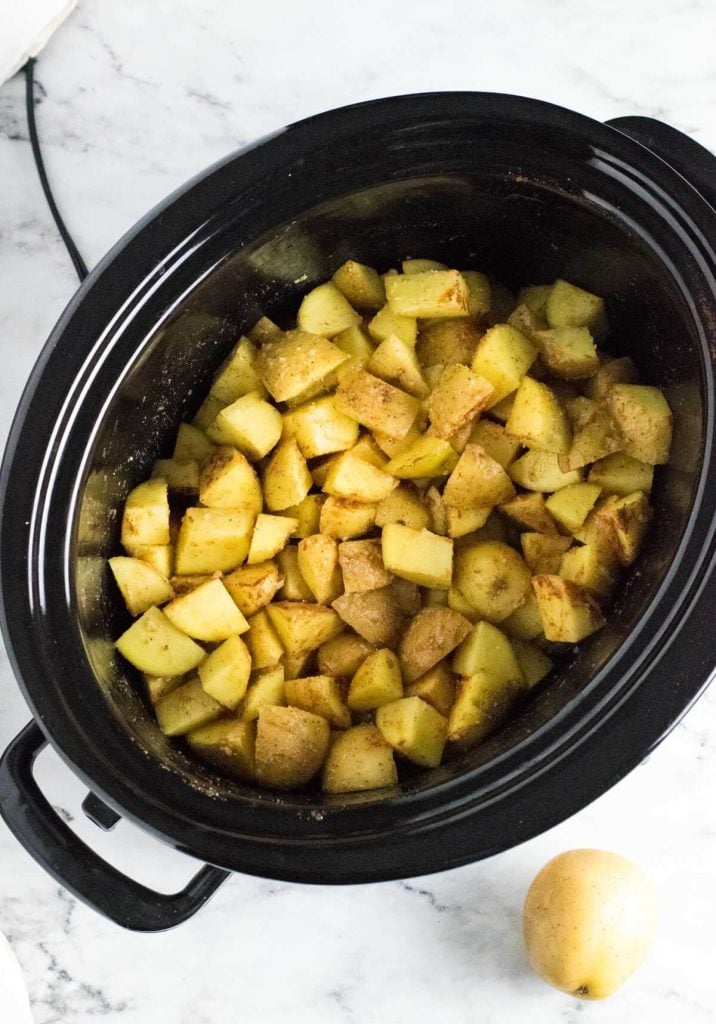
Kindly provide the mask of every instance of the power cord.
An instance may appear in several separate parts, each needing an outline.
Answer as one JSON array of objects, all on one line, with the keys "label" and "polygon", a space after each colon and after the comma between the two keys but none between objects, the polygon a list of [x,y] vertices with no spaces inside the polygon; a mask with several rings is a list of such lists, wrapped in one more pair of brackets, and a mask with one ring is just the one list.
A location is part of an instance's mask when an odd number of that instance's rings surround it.
[{"label": "power cord", "polygon": [[63,242],[71,259],[78,277],[81,282],[88,276],[89,271],[69,231],[66,226],[55,201],[46,172],[40,146],[35,117],[35,96],[34,67],[36,62],[35,58],[30,58],[24,66],[26,85],[26,109],[29,137],[33,156],[43,192]]}]

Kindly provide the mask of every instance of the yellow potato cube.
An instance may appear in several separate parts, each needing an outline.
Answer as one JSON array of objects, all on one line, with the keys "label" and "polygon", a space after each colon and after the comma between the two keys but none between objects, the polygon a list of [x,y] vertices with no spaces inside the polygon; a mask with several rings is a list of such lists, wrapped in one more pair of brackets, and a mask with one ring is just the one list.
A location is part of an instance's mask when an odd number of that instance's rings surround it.
[{"label": "yellow potato cube", "polygon": [[344,622],[369,643],[375,646],[392,646],[396,644],[405,624],[405,614],[397,604],[395,592],[388,586],[375,590],[345,594],[333,602],[332,606]]},{"label": "yellow potato cube", "polygon": [[551,289],[545,303],[545,315],[551,328],[567,327],[586,327],[596,336],[603,337],[609,332],[603,300],[598,296],[562,280],[557,280]]},{"label": "yellow potato cube", "polygon": [[205,653],[202,648],[172,624],[162,611],[155,607],[151,607],[124,632],[116,642],[115,646],[122,656],[139,670],[152,676],[179,676],[194,669],[204,658]]},{"label": "yellow potato cube", "polygon": [[349,357],[346,361],[339,366],[335,372],[339,382],[347,375],[354,370],[366,368],[375,349],[373,342],[369,338],[365,329],[361,326],[352,326],[339,334],[333,340],[334,344]]},{"label": "yellow potato cube", "polygon": [[449,364],[471,364],[483,332],[469,319],[462,318],[453,320],[437,320],[428,325],[422,324],[416,346],[416,352],[420,365],[427,370],[438,366],[441,373]]},{"label": "yellow potato cube", "polygon": [[526,306],[532,311],[540,315],[544,314],[546,302],[552,289],[553,285],[533,285],[521,289],[518,294],[518,303]]},{"label": "yellow potato cube", "polygon": [[374,647],[362,637],[350,631],[346,631],[323,645],[318,649],[318,668],[322,674],[340,678],[352,678],[366,658],[374,651]]},{"label": "yellow potato cube", "polygon": [[375,526],[382,527],[390,523],[399,523],[417,530],[429,527],[429,516],[424,504],[419,495],[413,490],[409,484],[402,483],[377,505],[375,520]]},{"label": "yellow potato cube", "polygon": [[427,530],[415,530],[399,524],[389,524],[384,527],[381,537],[383,561],[386,569],[396,575],[421,585],[437,589],[448,589],[452,576],[452,540],[437,535]]},{"label": "yellow potato cube", "polygon": [[170,543],[168,490],[166,481],[162,479],[151,479],[133,489],[127,497],[122,518],[121,543],[126,548],[142,545],[166,545]]},{"label": "yellow potato cube", "polygon": [[386,304],[376,314],[368,324],[368,330],[372,338],[379,343],[394,335],[401,339],[404,343],[411,346],[415,346],[417,335],[417,321],[415,317],[402,315],[394,311]]},{"label": "yellow potato cube", "polygon": [[338,410],[333,396],[327,396],[299,406],[283,416],[284,432],[285,436],[294,436],[303,455],[308,459],[346,450],[352,447],[358,439],[359,428],[356,421]]},{"label": "yellow potato cube", "polygon": [[444,716],[448,716],[455,697],[455,676],[450,670],[446,661],[441,661],[405,688],[405,696],[418,696]]},{"label": "yellow potato cube", "polygon": [[518,439],[524,444],[547,452],[564,453],[569,450],[571,443],[571,432],[568,419],[554,392],[544,384],[525,375],[516,393],[514,403],[506,425],[507,432]]},{"label": "yellow potato cube", "polygon": [[522,683],[521,672],[510,641],[504,633],[489,622],[481,621],[474,625],[471,631],[454,653],[451,663],[452,670],[459,675],[467,676],[482,672],[497,683]]},{"label": "yellow potato cube", "polygon": [[591,332],[585,327],[564,326],[532,332],[532,340],[536,343],[545,366],[556,376],[568,380],[590,377],[599,369],[599,359]]},{"label": "yellow potato cube", "polygon": [[499,680],[482,672],[458,678],[455,702],[452,707],[448,722],[447,737],[450,742],[461,747],[467,747],[481,741],[498,728],[512,712],[519,697],[524,688],[521,682]]},{"label": "yellow potato cube", "polygon": [[613,418],[605,408],[596,405],[589,415],[576,427],[568,452],[560,455],[558,461],[560,468],[566,472],[572,469],[579,468],[618,451],[623,443],[620,432]]},{"label": "yellow potato cube", "polygon": [[217,416],[216,425],[221,437],[236,447],[249,458],[255,461],[262,458],[275,447],[281,437],[283,422],[280,412],[272,405],[263,399],[258,392],[254,391],[240,397],[221,411]]},{"label": "yellow potato cube", "polygon": [[160,729],[165,734],[171,736],[183,735],[207,724],[225,713],[225,708],[204,691],[198,679],[192,679],[159,700],[154,709]]},{"label": "yellow potato cube", "polygon": [[576,469],[565,472],[560,469],[557,453],[535,450],[530,450],[510,464],[507,471],[513,481],[528,490],[543,492],[553,492],[567,485],[580,482],[583,475],[581,469]]},{"label": "yellow potato cube", "polygon": [[200,479],[199,497],[202,504],[208,508],[237,510],[243,509],[256,515],[261,511],[263,502],[260,484],[256,473],[243,454],[230,447],[219,447],[203,464]]},{"label": "yellow potato cube", "polygon": [[282,442],[271,457],[263,473],[263,492],[266,505],[272,512],[284,510],[301,502],[307,495],[313,483],[306,461],[300,450],[295,438],[288,438]]},{"label": "yellow potato cube", "polygon": [[377,503],[387,496],[397,486],[397,482],[393,477],[350,452],[345,452],[340,454],[332,464],[323,485],[323,490],[330,495],[370,503]]},{"label": "yellow potato cube", "polygon": [[209,440],[204,431],[189,423],[180,423],[172,456],[172,460],[183,461],[203,461],[212,454],[216,446]]},{"label": "yellow potato cube", "polygon": [[159,459],[155,461],[152,471],[152,478],[160,478],[166,481],[169,492],[178,493],[184,495],[193,496],[198,494],[200,474],[198,461],[194,460]]},{"label": "yellow potato cube", "polygon": [[232,635],[211,652],[198,668],[198,674],[203,690],[225,707],[233,710],[237,708],[245,694],[251,673],[251,658],[247,647],[238,635]]},{"label": "yellow potato cube", "polygon": [[352,307],[363,312],[370,312],[378,310],[385,302],[385,290],[383,282],[375,269],[371,267],[348,259],[333,275],[333,283],[345,297]]},{"label": "yellow potato cube", "polygon": [[342,574],[343,588],[346,593],[359,592],[377,589],[388,585],[393,579],[393,575],[384,567],[380,540],[359,540],[342,542],[338,547],[338,558]]},{"label": "yellow potato cube", "polygon": [[523,604],[518,607],[514,612],[500,623],[502,631],[510,637],[511,641],[518,640],[530,641],[543,636],[543,627],[538,605],[533,593],[530,591],[529,595]]},{"label": "yellow potato cube", "polygon": [[398,777],[392,749],[383,738],[376,726],[369,724],[362,724],[354,727],[334,737],[323,767],[322,780],[323,791],[327,793],[339,793],[363,791],[397,785]]},{"label": "yellow potato cube", "polygon": [[672,438],[672,413],[664,395],[658,388],[632,384],[615,384],[606,396],[607,405],[623,436],[624,442],[621,449],[623,453],[633,458],[653,465],[664,464],[668,462]]},{"label": "yellow potato cube", "polygon": [[253,513],[240,509],[214,508],[189,508],[184,514],[177,538],[175,564],[176,573],[186,575],[229,571],[242,563],[247,556],[255,517]]},{"label": "yellow potato cube", "polygon": [[462,275],[468,287],[468,312],[471,317],[480,317],[489,312],[491,304],[491,285],[486,275],[480,272],[462,270]]},{"label": "yellow potato cube", "polygon": [[233,634],[241,634],[249,629],[248,623],[235,603],[221,580],[212,579],[166,605],[164,611],[167,618],[179,629],[191,637],[208,642],[219,642],[226,639]]},{"label": "yellow potato cube", "polygon": [[610,599],[617,582],[617,570],[614,558],[608,550],[598,544],[593,543],[571,547],[563,556],[557,574],[583,587],[598,601]]},{"label": "yellow potato cube", "polygon": [[336,611],[321,605],[287,601],[273,602],[267,609],[268,616],[287,654],[291,656],[304,654],[314,650],[340,633],[343,628],[343,622]]},{"label": "yellow potato cube", "polygon": [[230,595],[244,616],[248,617],[253,615],[268,604],[283,584],[283,579],[276,564],[272,560],[241,567],[223,578],[223,582]]},{"label": "yellow potato cube", "polygon": [[516,390],[537,356],[537,350],[531,341],[514,328],[506,324],[496,324],[487,331],[480,341],[471,367],[474,373],[490,382],[494,390],[488,402],[487,408],[493,408],[502,400]]},{"label": "yellow potato cube", "polygon": [[151,566],[163,576],[168,578],[172,574],[174,559],[174,545],[141,545],[127,547],[127,554]]},{"label": "yellow potato cube", "polygon": [[572,542],[572,538],[562,536],[556,533],[525,532],[521,534],[520,539],[523,556],[532,573],[540,575],[544,574],[551,575],[558,574],[563,555],[569,548]]},{"label": "yellow potato cube", "polygon": [[299,398],[321,383],[339,366],[350,357],[324,337],[300,329],[285,332],[264,345],[259,351],[256,358],[256,370],[263,384],[275,401],[282,402]]},{"label": "yellow potato cube", "polygon": [[525,686],[531,688],[547,676],[553,667],[553,662],[539,647],[527,641],[514,639],[511,643],[520,668]]},{"label": "yellow potato cube", "polygon": [[644,539],[652,513],[648,500],[642,492],[637,492],[611,503],[603,512],[604,521],[611,526],[617,555],[622,565],[630,565],[635,561]]},{"label": "yellow potato cube", "polygon": [[297,314],[297,325],[300,330],[316,335],[331,337],[351,326],[360,323],[360,316],[333,282],[325,282],[312,290],[303,298]]},{"label": "yellow potato cube", "polygon": [[464,616],[449,607],[429,606],[419,611],[411,621],[401,640],[400,647],[400,659],[405,682],[412,682],[423,675],[455,649],[470,632],[471,624]]},{"label": "yellow potato cube", "polygon": [[513,462],[520,447],[520,442],[506,433],[505,426],[486,419],[480,419],[472,425],[469,437],[469,443],[478,445],[493,459],[505,469]]},{"label": "yellow potato cube", "polygon": [[437,437],[448,439],[472,421],[487,405],[494,389],[490,382],[477,376],[466,365],[454,364],[445,367],[430,396],[428,403],[428,411],[433,429]]},{"label": "yellow potato cube", "polygon": [[552,641],[568,643],[577,643],[603,626],[605,621],[599,607],[587,590],[571,581],[558,576],[548,575],[540,575],[533,578],[532,585],[539,607],[546,639]]},{"label": "yellow potato cube", "polygon": [[480,617],[497,624],[513,613],[529,596],[531,575],[524,561],[516,551],[501,541],[472,541],[455,553],[455,585],[467,602]]},{"label": "yellow potato cube", "polygon": [[557,532],[555,522],[546,508],[544,494],[537,492],[517,495],[509,501],[500,505],[500,511],[508,516],[520,527],[540,533],[553,534]]},{"label": "yellow potato cube", "polygon": [[261,513],[257,517],[252,537],[247,560],[248,565],[253,565],[264,562],[272,558],[282,550],[299,525],[297,520],[286,516],[270,515]]},{"label": "yellow potato cube", "polygon": [[396,335],[391,335],[380,343],[373,353],[367,365],[366,369],[377,377],[392,384],[417,398],[427,397],[429,390],[417,360],[414,347],[403,341]]},{"label": "yellow potato cube", "polygon": [[347,697],[347,706],[353,711],[369,711],[402,697],[403,691],[401,668],[397,657],[390,649],[384,648],[369,654],[352,679]]},{"label": "yellow potato cube", "polygon": [[391,311],[400,315],[421,318],[434,318],[467,316],[469,312],[469,294],[466,281],[457,270],[429,270],[425,272],[390,276],[385,279],[385,285],[387,301]]},{"label": "yellow potato cube", "polygon": [[240,397],[249,393],[257,392],[263,395],[265,391],[255,368],[255,364],[257,352],[255,346],[249,338],[243,336],[217,373],[211,387],[211,395],[223,403],[230,404]]},{"label": "yellow potato cube", "polygon": [[465,536],[479,529],[486,523],[491,511],[489,507],[466,509],[462,509],[446,506],[445,511],[448,536],[455,539]]},{"label": "yellow potato cube", "polygon": [[343,581],[338,559],[338,543],[333,539],[319,533],[300,541],[297,548],[298,567],[302,576],[318,603],[329,604],[343,592]]},{"label": "yellow potato cube", "polygon": [[283,333],[276,323],[266,316],[261,316],[247,333],[250,340],[256,344],[261,345],[274,339]]},{"label": "yellow potato cube", "polygon": [[327,721],[321,717],[294,707],[267,706],[261,709],[258,718],[255,752],[255,771],[257,782],[275,789],[293,789],[303,786],[319,771],[328,751],[330,736],[330,729]]},{"label": "yellow potato cube", "polygon": [[252,722],[257,719],[261,708],[271,706],[286,706],[284,668],[279,664],[260,673],[251,684],[246,693],[241,709],[241,719],[245,722]]},{"label": "yellow potato cube", "polygon": [[611,387],[616,384],[638,384],[638,374],[635,366],[628,356],[604,361],[591,379],[586,383],[585,392],[588,397],[596,401],[603,401]]},{"label": "yellow potato cube", "polygon": [[230,775],[243,780],[251,780],[254,776],[254,761],[255,729],[252,724],[234,719],[228,719],[203,726],[187,734],[186,739],[195,754],[207,763]]},{"label": "yellow potato cube", "polygon": [[339,384],[335,397],[336,407],[347,416],[351,417],[368,429],[380,431],[394,438],[404,437],[413,425],[420,407],[418,400],[363,370],[357,370],[350,374],[346,374]]},{"label": "yellow potato cube", "polygon": [[204,432],[214,423],[217,415],[226,404],[213,396],[209,395],[200,406],[192,421],[192,425]]},{"label": "yellow potato cube", "polygon": [[309,494],[295,506],[290,506],[286,509],[281,510],[278,514],[296,520],[297,524],[293,532],[294,537],[302,539],[315,533],[319,532],[320,515],[324,501],[324,496],[319,494]]},{"label": "yellow potato cube", "polygon": [[277,596],[282,600],[297,601],[305,601],[314,602],[316,598],[304,578],[299,565],[298,550],[297,545],[288,545],[277,557],[277,562],[283,578],[283,584]]},{"label": "yellow potato cube", "polygon": [[376,713],[376,724],[383,737],[398,754],[425,768],[435,767],[440,764],[447,735],[447,720],[431,706],[415,695],[394,701],[379,708]]},{"label": "yellow potato cube", "polygon": [[351,725],[350,711],[344,702],[340,688],[335,678],[325,675],[320,675],[294,679],[287,679],[284,686],[285,695],[287,704],[323,717],[335,728],[346,729]]},{"label": "yellow potato cube", "polygon": [[360,537],[371,530],[375,522],[377,505],[368,503],[329,496],[322,507],[320,517],[320,532],[339,540]]},{"label": "yellow potato cube", "polygon": [[449,442],[443,439],[426,435],[420,435],[399,454],[395,455],[385,466],[385,472],[400,479],[420,479],[442,475],[453,470],[457,462],[457,456]]},{"label": "yellow potato cube", "polygon": [[128,610],[132,616],[140,615],[152,606],[164,604],[175,596],[168,579],[147,563],[132,557],[117,556],[109,559],[109,565]]},{"label": "yellow potato cube", "polygon": [[271,623],[264,607],[249,618],[249,629],[244,638],[252,658],[252,666],[254,670],[274,668],[281,660],[285,653],[283,645]]},{"label": "yellow potato cube", "polygon": [[550,513],[564,528],[573,533],[580,528],[599,497],[602,489],[595,484],[585,483],[570,484],[557,491],[546,500],[545,504]]},{"label": "yellow potato cube", "polygon": [[503,467],[476,444],[468,444],[447,481],[443,493],[443,499],[446,506],[461,509],[488,508],[510,499],[514,494],[514,487]]},{"label": "yellow potato cube", "polygon": [[599,486],[605,495],[615,495],[623,497],[640,490],[647,495],[651,490],[653,481],[654,469],[652,465],[630,457],[620,452],[615,452],[595,462],[591,467],[588,474],[588,482]]}]

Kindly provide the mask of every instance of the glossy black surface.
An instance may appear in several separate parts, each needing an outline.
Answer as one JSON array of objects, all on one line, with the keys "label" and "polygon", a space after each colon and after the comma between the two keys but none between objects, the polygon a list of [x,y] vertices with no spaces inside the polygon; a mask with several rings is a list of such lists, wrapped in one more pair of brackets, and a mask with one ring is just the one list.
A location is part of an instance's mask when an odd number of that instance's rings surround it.
[{"label": "glossy black surface", "polygon": [[[716,214],[705,198],[709,178],[688,146],[674,156],[680,173],[622,132],[538,101],[482,94],[437,94],[393,99],[335,111],[301,123],[210,170],[152,214],[114,249],[84,285],[54,331],[20,406],[3,467],[0,554],[5,633],[19,680],[42,728],[71,765],[107,803],[185,851],[224,867],[273,877],[318,882],[350,882],[430,872],[492,854],[534,835],[579,809],[636,765],[697,697],[713,668],[715,647],[711,632],[714,490],[713,440]],[[350,256],[385,268],[404,255],[424,255],[485,270],[512,285],[564,277],[607,297],[615,351],[632,355],[646,380],[664,386],[676,415],[672,463],[657,472],[655,521],[643,559],[630,578],[607,628],[585,643],[552,683],[504,731],[465,756],[394,791],[345,799],[266,793],[213,776],[160,735],[110,642],[124,622],[103,561],[118,543],[117,506],[158,455],[169,451],[177,423],[197,406],[212,372],[239,333],[263,313],[281,320],[302,293]],[[621,126],[656,145],[643,118]]]}]

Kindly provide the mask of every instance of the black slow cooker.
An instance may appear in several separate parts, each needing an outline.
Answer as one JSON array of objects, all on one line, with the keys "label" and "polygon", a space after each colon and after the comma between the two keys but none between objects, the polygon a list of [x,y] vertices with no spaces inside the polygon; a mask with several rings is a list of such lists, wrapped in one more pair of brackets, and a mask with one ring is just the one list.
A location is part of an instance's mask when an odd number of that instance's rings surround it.
[{"label": "black slow cooker", "polygon": [[[666,735],[706,685],[714,664],[714,372],[716,349],[716,159],[682,134],[646,118],[620,118],[605,125],[545,103],[505,95],[441,93],[393,98],[335,110],[300,122],[210,168],[152,212],[96,267],[59,320],[33,372],[12,427],[1,476],[0,572],[4,639],[34,720],[6,750],[0,771],[0,804],[4,818],[21,843],[62,885],[116,921],[133,929],[163,929],[191,916],[232,870],[307,883],[357,883],[428,873],[487,857],[539,833],[582,808],[628,772]],[[280,321],[303,293],[349,257],[385,268],[404,255],[431,256],[453,265],[483,269],[508,284],[539,283],[561,276],[606,297],[615,351],[632,356],[646,381],[663,387],[676,416],[673,455],[654,483],[656,513],[645,551],[629,577],[605,628],[563,660],[558,674],[505,729],[461,758],[390,790],[344,797],[271,793],[215,776],[160,733],[129,670],[116,656],[111,642],[127,622],[108,578],[105,559],[118,548],[118,510],[127,491],[145,477],[153,460],[168,451],[178,423],[196,410],[212,373],[242,331],[264,313]],[[153,893],[106,864],[59,820],[32,778],[33,760],[48,740],[92,791],[87,810],[106,828],[123,815],[205,864],[185,891],[171,896]]]}]

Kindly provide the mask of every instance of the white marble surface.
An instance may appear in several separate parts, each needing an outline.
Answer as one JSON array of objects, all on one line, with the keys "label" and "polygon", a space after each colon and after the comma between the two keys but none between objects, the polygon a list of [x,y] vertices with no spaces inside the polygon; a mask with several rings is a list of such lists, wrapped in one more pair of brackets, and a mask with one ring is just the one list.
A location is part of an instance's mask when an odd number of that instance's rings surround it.
[{"label": "white marble surface", "polygon": [[[716,1021],[713,957],[716,914],[716,689],[712,689],[646,764],[577,817],[522,847],[485,863],[417,881],[332,890],[233,878],[199,917],[174,932],[149,938],[124,933],[78,904],[41,872],[0,824],[0,921],[26,972],[36,1024],[82,1024],[99,1018],[112,1024],[275,1024],[288,1017],[297,1024],[424,1024],[437,1018],[456,1024],[572,1024],[579,1020],[697,1024]],[[604,0],[598,5],[505,0],[495,3],[362,0],[361,4],[269,0],[253,5],[217,0],[125,0],[120,4],[83,0],[40,58],[36,74],[43,97],[38,116],[49,171],[62,209],[90,265],[148,208],[186,178],[233,148],[296,118],[342,103],[396,93],[444,88],[510,91],[553,100],[600,118],[635,112],[659,116],[716,149],[716,70],[713,58],[716,8],[711,0]],[[651,873],[659,890],[664,914],[656,949],[636,980],[607,1005],[585,1005],[546,989],[527,969],[521,947],[518,916],[528,881],[548,857],[573,846],[602,846],[631,855]],[[50,328],[75,288],[73,273],[39,190],[27,141],[21,78],[0,89],[0,436],[4,436],[26,375]],[[78,820],[81,789],[51,753],[40,759],[40,778],[55,802],[103,852],[144,880],[171,889],[189,875],[192,864],[122,824],[111,837]],[[0,748],[29,717],[0,653]]]}]

